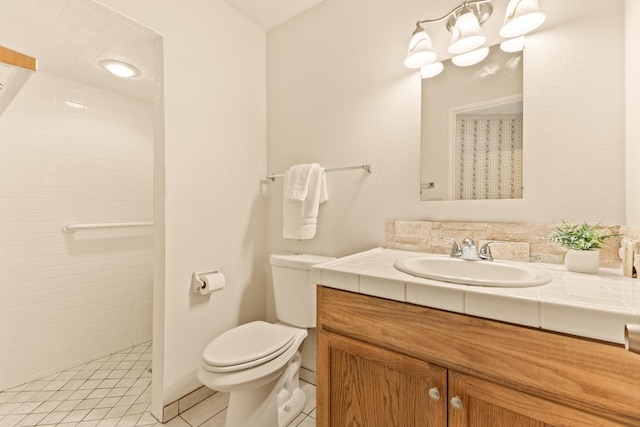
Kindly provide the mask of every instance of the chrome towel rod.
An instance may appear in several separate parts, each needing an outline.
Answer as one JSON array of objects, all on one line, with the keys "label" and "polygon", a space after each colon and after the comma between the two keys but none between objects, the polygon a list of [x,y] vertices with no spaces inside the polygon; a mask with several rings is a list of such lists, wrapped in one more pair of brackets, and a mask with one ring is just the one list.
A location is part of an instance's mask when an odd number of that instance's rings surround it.
[{"label": "chrome towel rod", "polygon": [[[341,171],[359,169],[365,169],[368,173],[372,173],[372,164],[362,164],[360,165],[350,166],[331,168],[326,168],[325,170],[326,172]],[[272,181],[276,181],[274,180],[279,177],[284,177],[284,172],[279,174],[272,174],[267,176],[267,180],[268,179]]]},{"label": "chrome towel rod", "polygon": [[85,224],[72,223],[63,225],[62,231],[68,233],[72,233],[77,231],[109,229],[124,228],[143,227],[148,226],[152,226],[154,222],[118,222],[116,223],[83,223]]}]

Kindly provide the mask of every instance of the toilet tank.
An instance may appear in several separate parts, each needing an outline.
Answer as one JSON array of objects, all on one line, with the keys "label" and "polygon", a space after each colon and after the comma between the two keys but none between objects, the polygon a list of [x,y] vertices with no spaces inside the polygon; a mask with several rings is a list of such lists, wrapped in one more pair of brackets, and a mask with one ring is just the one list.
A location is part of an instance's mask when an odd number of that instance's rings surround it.
[{"label": "toilet tank", "polygon": [[274,254],[270,256],[277,318],[284,323],[303,328],[312,328],[316,326],[316,284],[311,281],[310,272],[311,266],[334,259],[334,257],[330,257],[306,254]]}]

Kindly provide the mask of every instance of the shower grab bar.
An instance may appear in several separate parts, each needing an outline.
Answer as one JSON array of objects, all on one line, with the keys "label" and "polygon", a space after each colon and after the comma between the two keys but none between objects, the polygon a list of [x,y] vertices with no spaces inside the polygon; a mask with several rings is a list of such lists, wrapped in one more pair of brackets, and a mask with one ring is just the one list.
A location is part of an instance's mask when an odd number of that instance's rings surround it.
[{"label": "shower grab bar", "polygon": [[140,227],[151,226],[155,223],[151,222],[118,222],[116,223],[71,223],[63,225],[62,231],[66,233],[73,233],[77,231],[92,230],[112,229],[121,228],[127,228]]},{"label": "shower grab bar", "polygon": [[[372,173],[372,164],[362,164],[360,165],[350,166],[330,168],[325,169],[326,172],[341,171],[347,170],[362,169],[366,170],[368,173]],[[266,177],[273,182],[276,178],[280,177],[284,177],[284,173],[277,174],[271,174]]]}]

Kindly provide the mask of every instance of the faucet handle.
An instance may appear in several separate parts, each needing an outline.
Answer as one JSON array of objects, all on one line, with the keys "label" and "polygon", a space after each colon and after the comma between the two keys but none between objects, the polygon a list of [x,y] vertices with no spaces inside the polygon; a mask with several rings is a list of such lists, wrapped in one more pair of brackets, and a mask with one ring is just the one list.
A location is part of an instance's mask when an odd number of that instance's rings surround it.
[{"label": "faucet handle", "polygon": [[440,239],[451,243],[452,243],[452,249],[450,255],[450,257],[460,257],[462,254],[462,250],[457,242],[457,241],[452,238],[445,237]]},{"label": "faucet handle", "polygon": [[485,243],[481,248],[478,253],[478,257],[483,260],[492,261],[493,261],[493,257],[491,251],[491,245],[505,243],[502,241],[491,241],[486,243]]}]

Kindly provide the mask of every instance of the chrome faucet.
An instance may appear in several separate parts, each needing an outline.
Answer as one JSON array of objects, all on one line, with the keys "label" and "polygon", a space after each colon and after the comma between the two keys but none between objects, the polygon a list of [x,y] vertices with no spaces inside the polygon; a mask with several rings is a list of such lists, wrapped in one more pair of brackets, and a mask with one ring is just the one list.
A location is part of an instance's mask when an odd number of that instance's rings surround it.
[{"label": "chrome faucet", "polygon": [[478,253],[476,248],[475,243],[471,238],[466,238],[462,240],[462,254],[460,258],[466,260],[475,261],[479,260]]},{"label": "chrome faucet", "polygon": [[441,239],[452,243],[452,250],[449,257],[460,258],[466,260],[473,261],[484,260],[489,261],[493,261],[493,257],[491,251],[491,245],[493,244],[504,243],[500,241],[492,241],[484,244],[479,251],[478,251],[472,238],[466,238],[462,240],[462,249],[460,246],[453,238],[443,238]]}]

